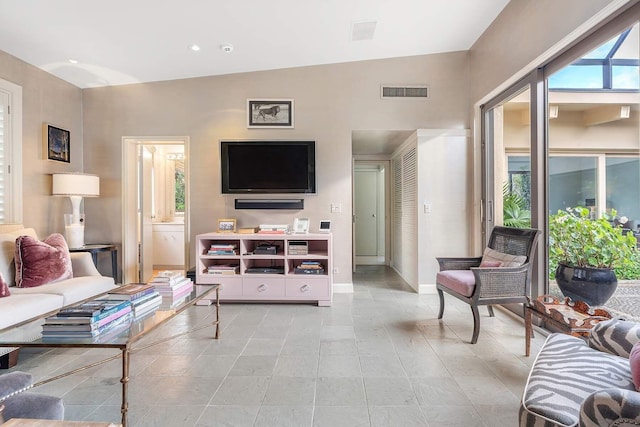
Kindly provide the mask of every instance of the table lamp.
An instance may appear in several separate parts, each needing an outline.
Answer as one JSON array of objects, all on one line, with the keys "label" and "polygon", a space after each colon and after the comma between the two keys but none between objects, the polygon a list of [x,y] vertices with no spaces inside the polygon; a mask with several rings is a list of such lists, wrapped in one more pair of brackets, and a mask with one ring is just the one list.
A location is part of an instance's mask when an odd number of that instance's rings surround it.
[{"label": "table lamp", "polygon": [[84,246],[84,214],[80,214],[80,207],[83,197],[98,197],[100,193],[99,190],[99,177],[95,175],[79,173],[57,173],[53,175],[52,195],[57,196],[67,196],[71,199],[72,209],[72,214],[65,214],[65,236],[69,248],[79,248]]}]

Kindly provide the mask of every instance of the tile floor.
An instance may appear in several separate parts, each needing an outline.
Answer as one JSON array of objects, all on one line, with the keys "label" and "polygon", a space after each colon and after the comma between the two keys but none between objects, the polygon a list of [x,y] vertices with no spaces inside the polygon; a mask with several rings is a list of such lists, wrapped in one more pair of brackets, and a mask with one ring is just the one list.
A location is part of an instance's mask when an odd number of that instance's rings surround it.
[{"label": "tile floor", "polygon": [[[335,294],[333,307],[293,304],[223,304],[221,310],[223,331],[220,341],[212,340],[210,330],[200,331],[136,353],[132,359],[129,424],[134,427],[161,426],[269,426],[286,427],[325,426],[329,427],[384,426],[402,427],[417,426],[516,426],[519,401],[533,357],[524,358],[524,328],[521,321],[499,309],[493,319],[481,308],[482,326],[478,344],[469,345],[473,319],[468,306],[448,297],[443,322],[437,320],[438,295],[418,295],[412,292],[392,270],[379,266],[363,266],[354,276],[354,294]],[[66,419],[119,422],[120,388],[119,379],[120,361],[115,361],[39,387],[36,391],[60,396],[65,400]],[[41,379],[105,356],[105,350],[23,350],[17,369],[29,371]],[[211,314],[210,307],[194,307],[168,324],[157,334],[170,334],[198,323]],[[532,354],[536,354],[545,338],[538,333],[532,344]]]}]

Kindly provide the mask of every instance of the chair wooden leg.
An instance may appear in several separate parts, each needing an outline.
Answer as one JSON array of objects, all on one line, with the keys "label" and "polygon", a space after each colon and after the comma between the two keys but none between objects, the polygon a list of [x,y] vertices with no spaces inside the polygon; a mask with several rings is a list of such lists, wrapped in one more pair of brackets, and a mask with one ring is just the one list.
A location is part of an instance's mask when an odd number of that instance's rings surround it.
[{"label": "chair wooden leg", "polygon": [[444,298],[444,294],[442,290],[438,289],[437,289],[439,297],[439,304],[440,302],[439,310],[438,319],[442,319],[444,311],[444,305],[445,303]]},{"label": "chair wooden leg", "polygon": [[473,333],[471,341],[471,344],[475,344],[477,341],[479,333],[480,325],[480,319],[478,307],[475,305],[471,305],[471,309],[473,314],[474,320],[474,326]]},{"label": "chair wooden leg", "polygon": [[490,317],[495,317],[492,305],[487,305],[488,312]]}]

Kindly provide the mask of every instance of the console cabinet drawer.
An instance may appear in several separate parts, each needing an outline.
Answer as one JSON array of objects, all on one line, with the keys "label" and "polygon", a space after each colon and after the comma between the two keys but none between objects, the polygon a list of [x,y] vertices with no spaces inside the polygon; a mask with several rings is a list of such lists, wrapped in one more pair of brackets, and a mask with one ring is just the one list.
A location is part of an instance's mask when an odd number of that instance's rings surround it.
[{"label": "console cabinet drawer", "polygon": [[223,278],[217,282],[222,285],[221,286],[220,294],[221,298],[234,297],[242,296],[243,290],[242,282],[242,278],[238,277],[239,278]]},{"label": "console cabinet drawer", "polygon": [[302,298],[316,299],[320,297],[330,297],[330,289],[329,280],[325,278],[296,278],[294,279],[286,279],[286,286],[285,291],[287,296]]},{"label": "console cabinet drawer", "polygon": [[283,278],[253,278],[243,277],[243,297],[254,297],[258,298],[265,297],[281,297],[285,296],[285,282]]}]

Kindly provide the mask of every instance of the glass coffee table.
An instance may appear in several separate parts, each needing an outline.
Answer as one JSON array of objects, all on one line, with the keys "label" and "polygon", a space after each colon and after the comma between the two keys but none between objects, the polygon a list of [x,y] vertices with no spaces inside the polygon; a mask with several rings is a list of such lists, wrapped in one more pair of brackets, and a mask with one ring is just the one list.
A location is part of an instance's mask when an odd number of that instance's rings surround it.
[{"label": "glass coffee table", "polygon": [[[219,298],[220,285],[194,285],[193,291],[185,300],[170,308],[162,305],[156,310],[138,319],[134,317],[128,325],[113,332],[91,338],[54,338],[48,337],[44,341],[41,333],[45,318],[56,313],[53,312],[41,317],[23,323],[16,327],[0,331],[0,347],[51,348],[95,348],[118,349],[119,353],[113,356],[38,382],[19,391],[22,392],[122,357],[122,375],[120,381],[122,385],[122,399],[121,410],[123,427],[127,427],[128,405],[128,390],[130,358],[133,353],[193,332],[216,325],[214,339],[219,339],[220,335]],[[133,345],[144,337],[198,302],[204,299],[213,299],[216,303],[212,305],[215,311],[214,320],[205,323],[180,333],[137,346]],[[9,396],[0,396],[0,404],[7,398],[18,393],[14,393]],[[91,299],[101,298],[97,296]]]}]

